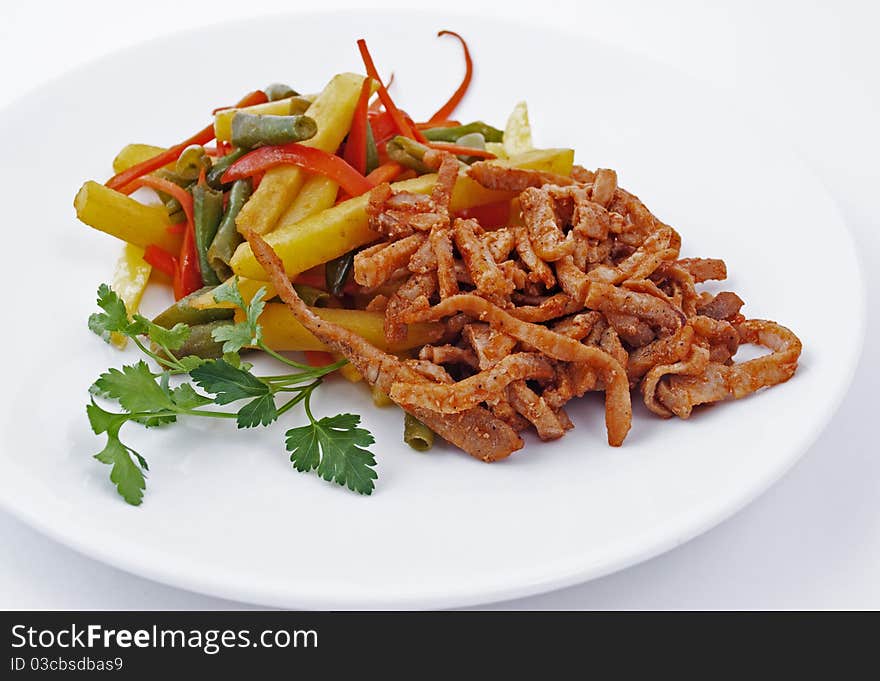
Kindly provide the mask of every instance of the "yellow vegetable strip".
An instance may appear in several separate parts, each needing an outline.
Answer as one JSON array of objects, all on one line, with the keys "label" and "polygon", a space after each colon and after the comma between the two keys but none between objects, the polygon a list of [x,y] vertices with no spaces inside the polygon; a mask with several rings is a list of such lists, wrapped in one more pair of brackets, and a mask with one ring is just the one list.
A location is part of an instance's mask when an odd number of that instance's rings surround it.
[{"label": "yellow vegetable strip", "polygon": [[[305,113],[316,121],[318,129],[317,135],[301,144],[331,153],[335,152],[348,132],[364,77],[356,74],[346,73],[335,75]],[[240,232],[253,231],[263,235],[272,230],[280,217],[291,204],[309,175],[296,166],[279,166],[266,172],[257,189],[237,217],[236,224]]]},{"label": "yellow vegetable strip", "polygon": [[[143,259],[144,249],[127,243],[117,263],[112,282],[112,288],[120,297],[130,315],[138,311],[141,298],[148,283],[152,267]],[[122,349],[126,346],[128,340],[126,336],[116,333],[111,333],[111,341],[117,348]]]},{"label": "yellow vegetable strip", "polygon": [[[117,155],[113,161],[113,169],[115,174],[120,173],[140,163],[156,156],[166,150],[166,148],[152,145],[132,143],[125,146]],[[168,168],[173,168],[174,164],[172,163],[164,167]]]},{"label": "yellow vegetable strip", "polygon": [[154,244],[176,254],[180,249],[181,234],[168,231],[169,221],[165,208],[160,205],[145,205],[132,198],[93,181],[88,181],[82,187],[75,198],[74,205],[78,219],[90,226],[141,248]]},{"label": "yellow vegetable strip", "polygon": [[[383,329],[384,315],[378,312],[330,308],[312,308],[313,312],[326,321],[337,324],[354,332],[363,337],[369,342],[382,350],[396,352],[420,346],[436,341],[443,334],[443,325],[438,323],[421,323],[409,325],[407,337],[403,342],[389,346],[385,338]],[[285,304],[279,303],[268,303],[259,319],[263,330],[263,339],[270,348],[277,351],[327,351],[326,347],[297,321]],[[243,314],[239,309],[236,313],[236,320],[240,322]]]},{"label": "yellow vegetable strip", "polygon": [[[296,223],[286,225],[267,235],[266,240],[283,261],[287,274],[292,277],[311,268],[340,256],[355,248],[375,240],[380,236],[369,228],[366,210],[368,194],[351,199]],[[570,175],[574,154],[570,149],[533,150],[508,160],[496,161],[501,165],[547,171],[563,175]],[[512,198],[514,193],[488,190],[465,176],[460,176],[455,186],[451,203],[452,211]],[[251,279],[263,279],[267,276],[251,252],[249,244],[243,243],[236,251],[230,264],[235,274]],[[393,184],[395,190],[425,194],[430,193],[436,181],[436,174],[430,174]]]}]

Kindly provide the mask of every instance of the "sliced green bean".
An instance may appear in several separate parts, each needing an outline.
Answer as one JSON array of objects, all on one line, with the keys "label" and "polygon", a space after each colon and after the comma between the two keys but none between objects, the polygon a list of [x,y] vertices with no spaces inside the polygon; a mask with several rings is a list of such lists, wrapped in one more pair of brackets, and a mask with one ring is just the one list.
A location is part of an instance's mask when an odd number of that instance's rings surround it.
[{"label": "sliced green bean", "polygon": [[262,90],[266,95],[269,101],[274,101],[298,95],[299,94],[288,85],[281,83],[272,83]]},{"label": "sliced green bean", "polygon": [[191,306],[191,302],[214,287],[204,287],[177,301],[153,319],[154,323],[169,329],[178,323],[194,326],[216,321],[233,319],[234,310],[230,308],[220,308],[198,309]]},{"label": "sliced green bean", "polygon": [[190,334],[181,348],[174,352],[177,357],[182,357],[193,355],[206,359],[220,358],[223,354],[223,342],[219,342],[213,339],[212,334],[215,329],[231,324],[230,320],[220,320],[191,326]]},{"label": "sliced green bean", "polygon": [[[173,223],[182,222],[187,218],[179,201],[171,195],[156,189],[157,195],[163,203],[169,216],[169,220]],[[159,177],[174,183],[186,189],[188,189],[193,182],[167,170],[161,169],[155,173]]]},{"label": "sliced green bean", "polygon": [[295,289],[300,298],[304,301],[306,305],[313,307],[326,307],[328,302],[332,301],[332,296],[327,292],[323,290],[303,284],[294,284]]},{"label": "sliced green bean", "polygon": [[222,176],[231,165],[247,153],[248,149],[233,149],[233,151],[214,162],[213,166],[207,174],[206,178],[208,185],[215,189],[225,189],[227,185],[224,185],[221,180]]},{"label": "sliced green bean", "polygon": [[476,121],[466,125],[442,128],[434,128],[423,130],[422,133],[428,140],[435,141],[455,142],[464,135],[476,132],[481,133],[487,142],[502,142],[503,138],[503,131],[497,129],[481,121]]},{"label": "sliced green bean", "polygon": [[196,249],[199,257],[199,261],[203,283],[207,285],[216,285],[220,283],[220,279],[211,267],[208,257],[208,250],[218,230],[223,211],[223,192],[212,189],[206,185],[197,184],[192,187],[193,203],[193,215]]},{"label": "sliced green bean", "polygon": [[427,167],[423,161],[424,154],[428,151],[428,147],[408,138],[401,136],[395,136],[386,143],[386,152],[390,160],[394,161],[405,167],[410,168],[421,174],[430,173],[431,169]]},{"label": "sliced green bean", "polygon": [[249,149],[261,145],[277,145],[303,141],[312,138],[317,132],[317,125],[313,118],[300,114],[287,116],[263,115],[237,112],[232,120],[231,142],[235,146]]},{"label": "sliced green bean", "polygon": [[[386,152],[390,160],[394,161],[404,166],[412,169],[421,174],[433,172],[433,170],[426,165],[423,160],[425,153],[430,149],[427,146],[409,138],[401,136],[397,136],[386,142]],[[466,167],[466,164],[460,161],[461,167]]]},{"label": "sliced green bean", "polygon": [[372,130],[372,126],[368,124],[366,127],[366,173],[368,174],[374,170],[379,166],[379,157],[377,148]]},{"label": "sliced green bean", "polygon": [[434,438],[434,432],[420,421],[410,414],[405,412],[404,421],[404,433],[403,438],[405,443],[415,450],[422,452],[429,450],[433,446]]},{"label": "sliced green bean", "polygon": [[325,282],[328,290],[332,295],[336,296],[340,295],[351,271],[353,263],[354,251],[350,251],[344,255],[326,263],[325,268]]},{"label": "sliced green bean", "polygon": [[236,226],[235,221],[238,214],[252,193],[252,185],[249,177],[234,182],[228,196],[227,205],[214,237],[207,251],[208,264],[220,280],[224,281],[233,275],[229,264],[236,249],[243,239]]},{"label": "sliced green bean", "polygon": [[184,179],[192,181],[198,178],[202,170],[209,171],[211,168],[211,159],[207,154],[203,146],[199,145],[190,145],[183,150],[176,162],[175,167],[175,174]]}]

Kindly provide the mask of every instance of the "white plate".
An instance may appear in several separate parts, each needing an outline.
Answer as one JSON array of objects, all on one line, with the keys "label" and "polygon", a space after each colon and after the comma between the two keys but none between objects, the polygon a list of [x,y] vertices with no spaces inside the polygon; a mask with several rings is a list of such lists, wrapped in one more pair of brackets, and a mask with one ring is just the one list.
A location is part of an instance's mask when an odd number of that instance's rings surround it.
[{"label": "white plate", "polygon": [[[859,353],[863,326],[863,289],[852,242],[830,197],[798,160],[765,137],[713,92],[653,63],[574,36],[492,21],[398,12],[277,17],[183,33],[112,55],[42,87],[0,115],[5,147],[0,175],[4,229],[4,374],[0,500],[11,512],[58,540],[88,555],[143,576],[201,592],[268,605],[311,608],[434,607],[474,604],[536,593],[606,574],[676,546],[729,516],[770,485],[803,453],[833,413],[849,382]],[[152,464],[146,500],[140,509],[125,505],[108,482],[108,468],[90,458],[102,446],[85,421],[86,388],[100,371],[127,361],[85,329],[97,285],[109,278],[119,244],[76,223],[70,202],[83,179],[107,177],[114,152],[131,140],[170,144],[204,125],[207,112],[257,86],[280,79],[312,92],[336,71],[361,69],[354,40],[364,34],[383,73],[395,69],[395,98],[417,117],[429,114],[455,87],[463,67],[455,41],[432,37],[437,28],[459,29],[470,41],[479,71],[459,118],[502,122],[516,100],[528,99],[537,141],[545,146],[575,146],[581,164],[617,168],[622,182],[684,236],[683,254],[725,258],[731,277],[720,288],[739,292],[751,317],[777,319],[797,332],[806,345],[799,371],[789,383],[744,400],[701,411],[687,422],[657,420],[638,405],[632,430],[622,449],[608,448],[597,395],[572,409],[578,428],[555,444],[529,444],[503,464],[485,465],[443,446],[423,456],[402,445],[400,413],[374,410],[365,391],[336,380],[321,391],[314,410],[325,415],[344,408],[360,413],[376,436],[380,478],[373,497],[360,497],[289,467],[281,434],[299,415],[264,431],[237,432],[230,424],[192,423],[150,433],[129,425],[127,436]]]}]

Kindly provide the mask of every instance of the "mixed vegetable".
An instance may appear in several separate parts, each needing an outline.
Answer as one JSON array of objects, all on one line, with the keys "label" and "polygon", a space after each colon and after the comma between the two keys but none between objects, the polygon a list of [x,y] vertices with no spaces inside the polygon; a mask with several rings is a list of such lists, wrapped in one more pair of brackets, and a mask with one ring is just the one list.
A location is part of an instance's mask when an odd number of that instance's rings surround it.
[{"label": "mixed vegetable", "polygon": [[[121,427],[130,420],[151,428],[175,422],[180,416],[233,419],[240,429],[268,425],[301,403],[309,424],[286,432],[286,445],[295,470],[315,472],[362,495],[372,493],[376,477],[371,437],[353,413],[316,418],[309,399],[324,377],[337,371],[353,382],[362,378],[293,318],[283,304],[272,302],[276,294],[243,236],[251,232],[263,236],[277,252],[300,297],[322,318],[354,331],[378,347],[401,355],[439,338],[443,328],[437,323],[411,324],[403,341],[389,345],[383,333],[383,314],[365,309],[364,289],[351,279],[354,253],[377,237],[368,227],[365,210],[370,190],[387,181],[415,193],[429,193],[437,177],[424,159],[429,149],[451,152],[464,164],[491,158],[509,166],[551,171],[565,161],[557,150],[533,151],[525,106],[518,104],[504,132],[481,121],[465,123],[452,119],[473,78],[473,63],[465,40],[452,31],[440,31],[459,40],[467,64],[461,85],[427,121],[417,122],[395,104],[363,40],[357,43],[367,76],[344,72],[333,77],[320,93],[306,96],[281,83],[247,94],[233,106],[215,109],[212,123],[171,148],[130,143],[113,159],[114,176],[105,183],[85,182],[74,201],[79,220],[126,242],[111,285],[98,288],[99,312],[89,318],[89,328],[121,349],[130,340],[146,358],[102,374],[91,388],[93,398],[86,411],[94,433],[106,436],[106,446],[95,458],[111,467],[110,477],[122,497],[131,504],[142,503],[148,461],[120,440]],[[451,202],[458,215],[503,222],[510,203],[462,176]],[[147,283],[170,286],[176,302],[151,321],[137,312]],[[431,448],[435,434],[408,413],[404,420],[404,440],[419,452]],[[263,352],[278,361],[286,373],[258,376],[240,354],[246,350]],[[296,361],[280,353],[305,351],[305,362]],[[99,405],[98,398],[116,402],[116,412]],[[386,395],[373,394],[376,404],[389,403]]]}]

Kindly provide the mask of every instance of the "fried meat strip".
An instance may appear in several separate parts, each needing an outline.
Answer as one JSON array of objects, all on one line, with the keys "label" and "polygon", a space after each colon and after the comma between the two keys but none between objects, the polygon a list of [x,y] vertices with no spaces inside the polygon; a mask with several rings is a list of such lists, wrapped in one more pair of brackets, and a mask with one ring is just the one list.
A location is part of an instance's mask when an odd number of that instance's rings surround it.
[{"label": "fried meat strip", "polygon": [[584,304],[588,307],[602,312],[607,316],[617,314],[629,315],[637,318],[663,334],[673,333],[682,326],[682,313],[666,301],[653,295],[628,290],[601,282],[592,282]]},{"label": "fried meat strip", "polygon": [[[429,381],[395,357],[381,351],[353,332],[317,317],[301,300],[292,286],[277,255],[265,241],[253,232],[246,235],[256,257],[267,273],[277,292],[299,322],[333,351],[344,355],[361,374],[370,386],[374,386],[389,395],[394,382],[405,381],[409,383],[430,385]],[[509,425],[479,406],[453,415],[444,415],[431,410],[401,403],[402,407],[446,440],[474,457],[488,462],[502,459],[523,446],[523,441]]]},{"label": "fried meat strip", "polygon": [[546,441],[557,439],[563,435],[566,429],[554,411],[543,398],[528,387],[525,381],[519,380],[507,385],[507,398],[512,407],[527,420],[534,425],[541,440]]},{"label": "fried meat strip", "polygon": [[511,168],[486,161],[481,161],[471,165],[467,171],[468,176],[482,186],[489,189],[519,192],[531,187],[537,188],[547,184],[564,185],[571,184],[574,180],[565,176],[548,172],[529,169]]},{"label": "fried meat strip", "polygon": [[406,266],[412,256],[426,240],[425,234],[416,233],[407,237],[368,248],[356,254],[354,258],[354,277],[356,282],[363,286],[372,288],[380,285],[389,279],[394,272],[400,268]]},{"label": "fried meat strip", "polygon": [[521,321],[483,298],[472,294],[461,294],[444,300],[428,310],[413,310],[403,315],[408,323],[427,320],[438,320],[460,312],[489,323],[493,327],[527,344],[548,357],[564,361],[583,364],[601,375],[605,383],[606,401],[606,424],[609,444],[616,446],[622,444],[630,427],[632,415],[628,380],[622,365],[610,355],[601,349],[584,345],[577,341],[542,326]]},{"label": "fried meat strip", "polygon": [[736,326],[742,342],[760,345],[771,350],[770,354],[740,363],[728,365],[708,361],[709,350],[703,349],[707,359],[707,365],[704,371],[696,371],[690,374],[668,372],[657,381],[655,401],[662,407],[681,418],[688,418],[695,406],[730,399],[738,399],[753,393],[762,388],[772,386],[787,381],[795,372],[802,345],[798,338],[788,329],[771,321],[759,320],[748,320]]},{"label": "fried meat strip", "polygon": [[493,300],[500,300],[512,293],[514,289],[513,283],[507,279],[496,263],[488,247],[478,236],[479,224],[475,219],[457,219],[454,225],[453,238],[470,276],[478,292]]},{"label": "fried meat strip", "polygon": [[515,243],[517,253],[531,273],[529,277],[532,282],[541,282],[549,290],[556,286],[556,282],[552,270],[537,254],[534,249],[529,233],[524,227],[519,226],[514,229]]},{"label": "fried meat strip", "polygon": [[433,384],[429,385],[400,381],[393,384],[388,394],[395,402],[419,407],[444,414],[461,412],[475,407],[481,403],[495,399],[511,382],[526,379],[550,379],[553,375],[553,368],[548,361],[536,353],[515,353],[504,358],[492,367],[472,376],[451,384]]},{"label": "fried meat strip", "polygon": [[[557,221],[557,215],[551,195],[547,189],[528,188],[520,194],[519,198],[522,209],[523,219],[528,230],[531,243],[535,253],[546,262],[556,261],[567,255],[571,254],[574,248],[574,240],[573,233],[566,237]],[[530,263],[525,263],[531,267]]]},{"label": "fried meat strip", "polygon": [[406,323],[402,321],[403,313],[414,308],[428,308],[430,304],[429,300],[437,287],[437,278],[435,273],[431,272],[424,274],[414,274],[391,296],[385,309],[384,326],[384,332],[386,339],[389,343],[402,342],[406,337]]}]

